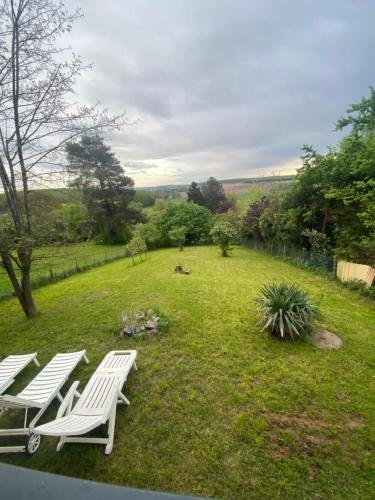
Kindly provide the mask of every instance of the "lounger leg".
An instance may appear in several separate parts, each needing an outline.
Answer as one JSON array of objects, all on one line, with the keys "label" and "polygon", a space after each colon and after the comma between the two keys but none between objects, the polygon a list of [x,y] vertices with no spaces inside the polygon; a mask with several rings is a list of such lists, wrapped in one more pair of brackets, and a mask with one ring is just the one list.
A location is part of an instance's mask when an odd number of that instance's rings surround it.
[{"label": "lounger leg", "polygon": [[60,402],[61,404],[63,400],[63,398],[60,392],[58,392],[57,395],[57,397]]},{"label": "lounger leg", "polygon": [[83,360],[87,363],[85,364],[89,364],[89,360],[86,354],[85,353],[83,357],[85,359]]},{"label": "lounger leg", "polygon": [[136,371],[138,369],[135,361],[134,360],[133,367]]},{"label": "lounger leg", "polygon": [[33,359],[33,361],[37,367],[40,367],[40,364],[36,357]]},{"label": "lounger leg", "polygon": [[128,405],[129,407],[130,403],[130,402],[123,393],[120,392],[119,397],[119,401],[120,403],[124,403]]},{"label": "lounger leg", "polygon": [[57,445],[56,450],[57,452],[61,451],[61,450],[63,447],[65,443],[65,437],[61,437]]},{"label": "lounger leg", "polygon": [[112,408],[111,413],[110,420],[109,418],[108,435],[108,439],[107,444],[105,450],[105,454],[110,454],[113,448],[114,433],[115,429],[116,409],[116,403],[115,403]]}]

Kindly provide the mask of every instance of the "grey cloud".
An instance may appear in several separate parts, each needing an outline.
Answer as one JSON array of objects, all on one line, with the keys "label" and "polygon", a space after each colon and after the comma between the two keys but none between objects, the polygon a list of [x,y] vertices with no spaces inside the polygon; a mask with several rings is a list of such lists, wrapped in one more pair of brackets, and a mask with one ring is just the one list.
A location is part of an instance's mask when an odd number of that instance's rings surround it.
[{"label": "grey cloud", "polygon": [[[94,68],[81,83],[78,90],[79,97],[90,102],[99,101],[115,111],[126,110],[137,123],[108,138],[139,184],[155,184],[152,176],[170,177],[168,182],[187,181],[214,173],[215,165],[219,176],[251,175],[263,168],[272,169],[298,158],[302,144],[308,142],[322,149],[340,138],[333,132],[334,122],[352,102],[358,101],[367,91],[367,86],[374,83],[375,69],[371,63],[374,50],[373,21],[375,17],[375,3],[371,0],[356,2],[349,0],[314,1],[296,0],[285,2],[278,0],[249,1],[245,0],[84,0],[81,5],[86,17],[77,24],[69,38],[71,44]],[[146,165],[138,170],[129,166],[137,163]],[[179,171],[172,169],[173,161],[181,166]]]}]

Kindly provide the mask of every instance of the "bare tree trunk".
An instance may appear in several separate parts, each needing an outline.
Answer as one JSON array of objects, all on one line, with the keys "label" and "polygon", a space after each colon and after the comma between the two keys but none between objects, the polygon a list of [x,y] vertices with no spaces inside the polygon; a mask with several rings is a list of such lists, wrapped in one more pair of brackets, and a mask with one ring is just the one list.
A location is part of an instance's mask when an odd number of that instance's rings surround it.
[{"label": "bare tree trunk", "polygon": [[28,318],[35,317],[37,312],[33,298],[32,292],[31,279],[31,260],[25,267],[22,272],[22,288],[23,292],[24,304],[23,311],[24,309],[25,314]]},{"label": "bare tree trunk", "polygon": [[34,317],[37,313],[32,295],[31,280],[31,255],[28,263],[26,259],[23,265],[23,270],[21,270],[22,278],[20,283],[15,271],[14,263],[9,252],[7,251],[1,251],[2,264],[12,284],[16,296],[27,318]]}]

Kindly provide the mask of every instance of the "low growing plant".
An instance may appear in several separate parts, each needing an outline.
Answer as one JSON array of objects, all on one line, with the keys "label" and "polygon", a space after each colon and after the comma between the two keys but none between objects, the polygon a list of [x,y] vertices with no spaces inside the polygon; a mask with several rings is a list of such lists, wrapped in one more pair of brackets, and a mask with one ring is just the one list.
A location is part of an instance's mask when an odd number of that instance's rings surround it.
[{"label": "low growing plant", "polygon": [[142,310],[137,307],[133,307],[123,313],[122,318],[120,333],[121,336],[141,336],[148,333],[149,334],[163,333],[168,330],[169,322],[169,318],[162,310],[157,307],[154,307]]},{"label": "low growing plant", "polygon": [[294,341],[311,331],[313,322],[319,317],[319,309],[313,302],[305,291],[292,284],[284,283],[279,284],[273,283],[262,287],[260,296],[256,300],[261,317],[260,323],[263,326],[262,331],[266,330],[271,334],[281,339]]},{"label": "low growing plant", "polygon": [[364,296],[369,298],[375,300],[375,285],[373,284],[372,286],[368,287],[365,282],[361,280],[355,279],[356,280],[340,281],[342,285],[351,290],[359,293]]}]

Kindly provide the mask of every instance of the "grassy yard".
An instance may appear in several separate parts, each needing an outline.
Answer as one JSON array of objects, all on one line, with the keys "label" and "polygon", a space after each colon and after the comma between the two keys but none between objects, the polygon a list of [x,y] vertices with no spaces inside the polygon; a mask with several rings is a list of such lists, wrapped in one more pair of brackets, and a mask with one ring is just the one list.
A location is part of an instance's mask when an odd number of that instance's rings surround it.
[{"label": "grassy yard", "polygon": [[[73,269],[77,266],[91,265],[95,260],[103,260],[113,255],[119,255],[123,250],[122,245],[97,245],[91,242],[58,246],[44,247],[35,250],[33,255],[34,261],[32,268],[32,273],[33,279],[50,276],[51,271],[56,274]],[[12,288],[9,280],[3,268],[0,265],[0,296],[10,292]]]},{"label": "grassy yard", "polygon": [[[25,321],[15,300],[0,303],[0,356],[37,350],[44,365],[54,353],[87,348],[91,364],[77,368],[71,381],[78,379],[84,384],[106,352],[113,349],[137,349],[139,370],[129,377],[124,391],[132,403],[129,408],[119,407],[114,448],[111,455],[105,457],[102,446],[67,445],[59,454],[55,453],[56,440],[44,438],[40,450],[32,457],[21,455],[1,455],[0,460],[45,471],[143,488],[231,499],[266,498],[373,498],[375,485],[375,379],[375,304],[331,282],[270,257],[244,248],[235,248],[233,257],[224,259],[214,247],[186,248],[183,253],[170,249],[152,252],[144,263],[133,267],[128,260],[119,260],[38,290],[34,294],[41,314],[34,320]],[[280,342],[259,331],[253,301],[263,282],[290,280],[306,288],[321,304],[324,325],[344,340],[343,348],[335,352],[320,351],[307,342],[292,344]],[[148,306],[158,305],[170,316],[171,324],[168,333],[158,337],[122,340],[113,333],[122,312],[132,305]],[[13,394],[37,372],[31,367],[12,387]],[[179,263],[194,270],[190,276],[173,274],[174,266]],[[55,404],[44,420],[52,418],[58,408]]]}]

